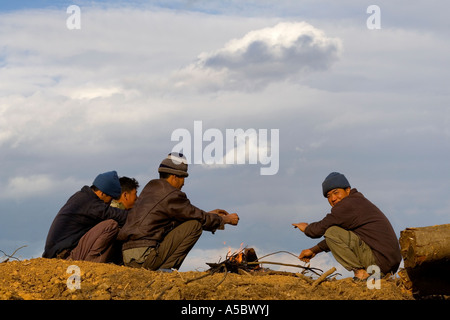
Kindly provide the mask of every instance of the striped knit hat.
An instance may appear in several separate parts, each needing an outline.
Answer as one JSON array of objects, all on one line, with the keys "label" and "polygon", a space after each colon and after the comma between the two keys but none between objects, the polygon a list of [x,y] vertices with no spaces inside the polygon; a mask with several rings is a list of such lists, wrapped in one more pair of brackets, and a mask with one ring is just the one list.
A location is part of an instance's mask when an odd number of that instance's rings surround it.
[{"label": "striped knit hat", "polygon": [[171,152],[164,160],[163,159],[158,169],[158,172],[162,172],[172,174],[183,177],[188,177],[188,172],[187,174],[188,167],[187,160],[185,156],[183,154],[175,152]]}]

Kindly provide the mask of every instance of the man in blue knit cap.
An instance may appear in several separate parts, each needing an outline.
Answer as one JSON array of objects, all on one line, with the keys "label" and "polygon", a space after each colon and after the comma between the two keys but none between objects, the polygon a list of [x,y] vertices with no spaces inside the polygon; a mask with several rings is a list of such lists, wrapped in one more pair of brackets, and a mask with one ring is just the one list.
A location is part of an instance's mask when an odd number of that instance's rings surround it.
[{"label": "man in blue knit cap", "polygon": [[56,216],[49,230],[43,255],[44,258],[61,258],[75,260],[81,260],[99,262],[108,262],[112,259],[114,254],[114,243],[120,228],[125,223],[128,212],[129,211],[111,207],[110,202],[114,199],[118,199],[121,195],[121,188],[118,175],[116,171],[110,171],[98,175],[93,182],[91,186],[85,186],[79,191],[74,194],[60,210]]},{"label": "man in blue knit cap", "polygon": [[401,260],[401,255],[397,237],[389,221],[382,212],[356,189],[351,187],[349,182],[343,174],[336,172],[332,172],[326,178],[322,184],[323,195],[332,207],[331,212],[320,221],[308,224],[304,222],[291,225],[305,233],[308,237],[317,238],[324,236],[325,239],[312,248],[303,250],[299,256],[300,260],[308,262],[318,253],[331,251],[336,260],[348,270],[353,271],[355,280],[366,280],[370,274],[366,271],[369,266],[374,265],[378,266],[382,274],[396,273]]}]

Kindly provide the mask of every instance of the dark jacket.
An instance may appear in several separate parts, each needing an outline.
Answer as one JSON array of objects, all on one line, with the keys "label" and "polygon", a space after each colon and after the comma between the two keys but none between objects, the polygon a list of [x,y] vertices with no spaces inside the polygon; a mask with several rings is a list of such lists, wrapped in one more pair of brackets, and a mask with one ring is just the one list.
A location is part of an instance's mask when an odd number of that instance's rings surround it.
[{"label": "dark jacket", "polygon": [[47,238],[43,257],[48,258],[54,258],[64,250],[72,250],[78,243],[82,236],[98,223],[108,219],[112,219],[118,222],[120,227],[125,223],[128,211],[111,207],[100,199],[88,186],[84,186],[81,190],[74,194],[60,210],[56,216],[50,228]]},{"label": "dark jacket", "polygon": [[134,206],[129,212],[126,223],[119,233],[118,239],[124,241],[123,246],[123,250],[141,247],[155,247],[163,240],[167,233],[182,223],[189,220],[197,220],[202,224],[203,230],[213,231],[220,227],[223,222],[222,218],[218,215],[206,212],[192,205],[188,199],[186,194],[171,185],[165,179],[156,179],[150,181],[144,188]]},{"label": "dark jacket", "polygon": [[[321,221],[309,224],[305,230],[305,234],[312,238],[318,238],[324,235],[325,231],[332,226],[338,226],[346,230],[352,231],[372,249],[374,255],[378,265],[383,273],[396,272],[401,261],[401,256],[398,239],[389,221],[386,217],[378,208],[355,189],[351,189],[349,196],[343,199],[332,208],[330,213],[325,216]],[[325,240],[317,244],[322,251],[330,251]]]}]

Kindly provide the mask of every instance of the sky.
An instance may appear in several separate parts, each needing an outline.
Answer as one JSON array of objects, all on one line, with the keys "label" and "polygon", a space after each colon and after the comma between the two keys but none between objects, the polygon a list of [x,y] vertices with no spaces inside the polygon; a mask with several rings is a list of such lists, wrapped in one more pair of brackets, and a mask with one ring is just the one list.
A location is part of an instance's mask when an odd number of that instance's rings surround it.
[{"label": "sky", "polygon": [[[450,77],[449,4],[444,1],[269,1],[5,1],[0,2],[0,249],[8,255],[24,245],[15,255],[22,260],[42,256],[48,230],[56,214],[70,196],[93,181],[97,174],[111,170],[138,180],[142,189],[149,180],[157,178],[158,165],[173,148],[184,146],[183,152],[190,155],[189,175],[183,189],[193,204],[207,211],[218,208],[240,214],[239,226],[229,226],[212,234],[205,231],[185,261],[180,271],[208,269],[206,262],[218,262],[241,247],[254,247],[259,257],[279,250],[297,254],[321,240],[308,238],[290,224],[320,221],[331,209],[322,194],[321,183],[328,174],[335,171],[345,174],[349,182],[385,213],[398,236],[406,228],[450,223],[450,201],[446,191],[450,175]],[[253,133],[246,149],[228,148],[227,132]],[[311,261],[311,266],[326,269],[333,266],[346,275],[330,253],[321,253]],[[271,261],[300,264],[299,260],[287,253],[270,256]],[[237,159],[226,161],[226,155],[236,150]],[[225,160],[211,165],[206,159]],[[367,9],[376,4],[378,11]]]}]

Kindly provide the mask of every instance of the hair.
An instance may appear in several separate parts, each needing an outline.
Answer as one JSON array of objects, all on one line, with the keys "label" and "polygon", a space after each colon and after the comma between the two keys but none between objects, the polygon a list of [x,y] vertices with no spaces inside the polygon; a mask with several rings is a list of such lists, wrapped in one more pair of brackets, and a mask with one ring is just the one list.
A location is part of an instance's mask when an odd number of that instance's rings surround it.
[{"label": "hair", "polygon": [[122,191],[122,193],[125,192],[129,192],[135,189],[137,190],[139,188],[139,184],[137,180],[133,178],[126,177],[122,177],[119,179]]},{"label": "hair", "polygon": [[170,173],[164,172],[159,172],[159,175],[160,179],[167,179],[172,175],[174,174]]}]

